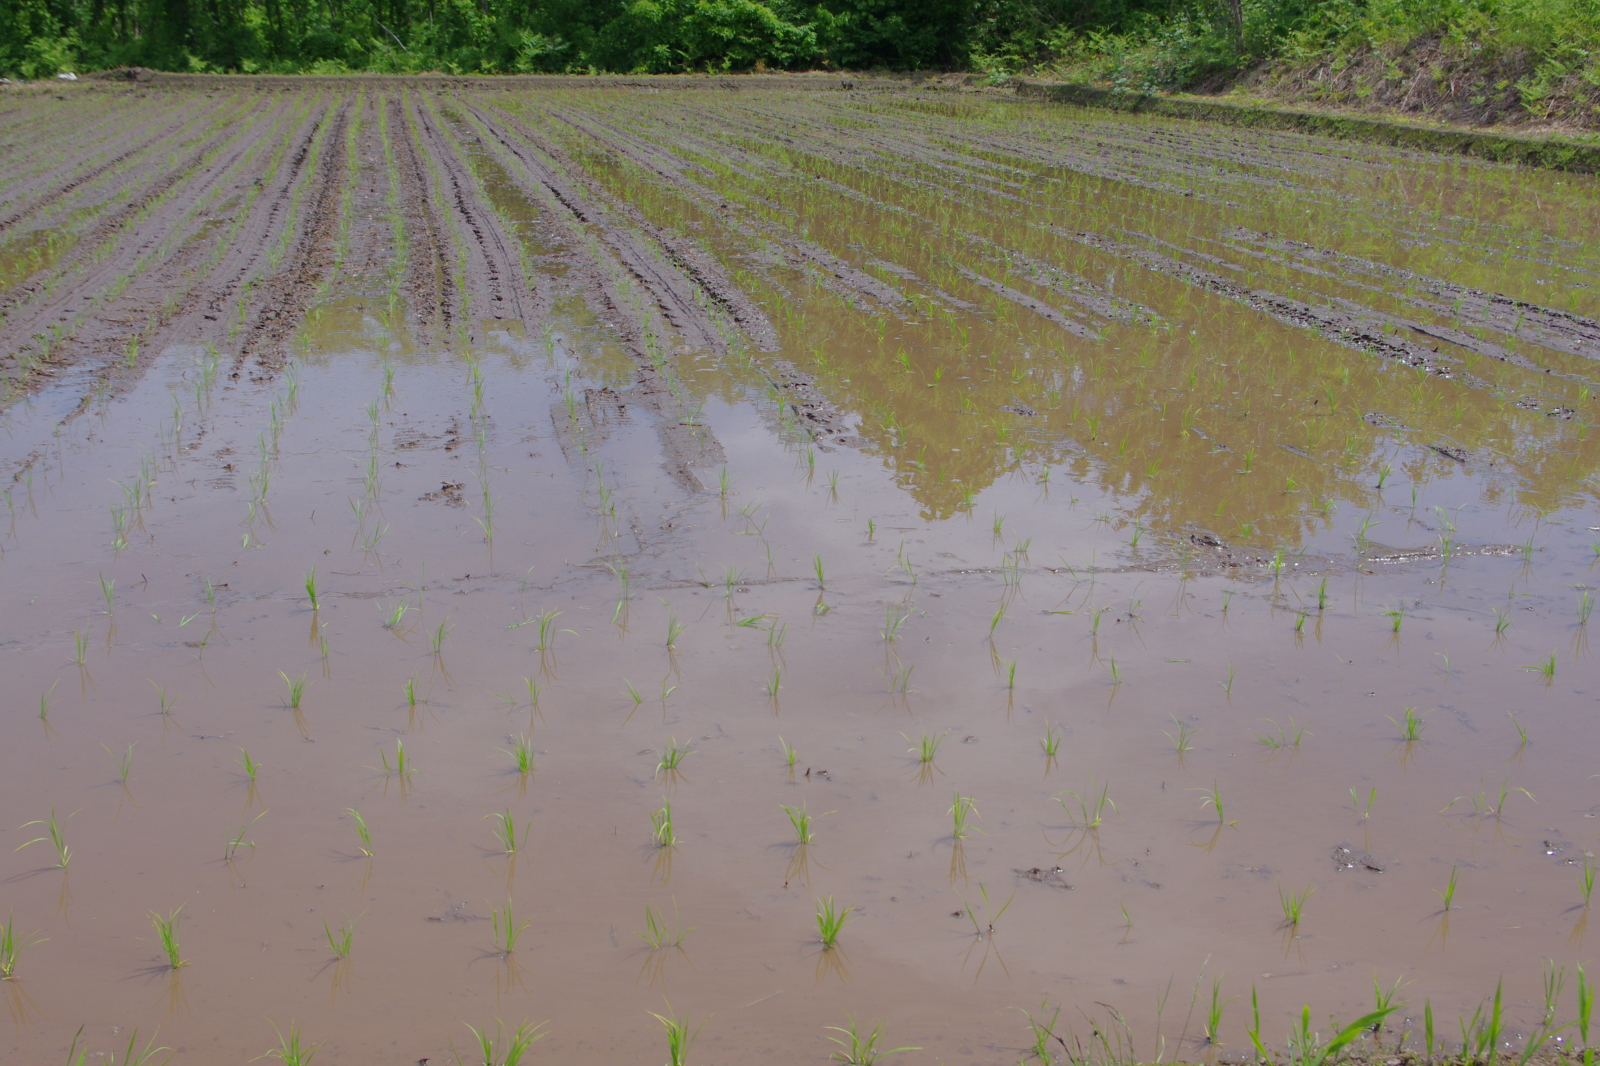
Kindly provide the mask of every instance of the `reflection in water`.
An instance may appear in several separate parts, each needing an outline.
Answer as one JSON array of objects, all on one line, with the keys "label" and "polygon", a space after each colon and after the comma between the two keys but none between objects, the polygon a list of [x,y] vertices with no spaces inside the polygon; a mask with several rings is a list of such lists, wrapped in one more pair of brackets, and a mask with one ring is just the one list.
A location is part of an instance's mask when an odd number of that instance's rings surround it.
[{"label": "reflection in water", "polygon": [[820,985],[827,977],[836,977],[842,984],[850,980],[849,960],[843,949],[837,946],[823,947],[817,957],[815,965],[815,981]]},{"label": "reflection in water", "polygon": [[19,1029],[29,1027],[35,1020],[43,1018],[41,1013],[20,980],[14,977],[7,977],[0,981],[0,992],[5,995],[8,1011],[14,1024]]}]

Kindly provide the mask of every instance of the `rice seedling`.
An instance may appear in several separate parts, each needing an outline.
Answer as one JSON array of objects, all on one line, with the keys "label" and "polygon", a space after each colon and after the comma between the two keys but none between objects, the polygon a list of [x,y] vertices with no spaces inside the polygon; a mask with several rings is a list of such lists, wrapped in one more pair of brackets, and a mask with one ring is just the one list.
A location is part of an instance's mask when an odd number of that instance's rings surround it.
[{"label": "rice seedling", "polygon": [[657,776],[676,773],[692,749],[686,745],[680,746],[674,738],[669,738],[668,742],[664,747],[656,769]]},{"label": "rice seedling", "polygon": [[832,895],[816,900],[815,915],[819,938],[824,949],[833,949],[837,944],[838,938],[844,927],[853,907],[847,907],[839,910]]},{"label": "rice seedling", "polygon": [[317,585],[316,567],[314,566],[305,574],[304,586],[311,609],[315,611],[320,609],[319,591]]},{"label": "rice seedling", "polygon": [[503,753],[511,756],[517,773],[521,775],[526,775],[532,773],[534,769],[534,755],[531,738],[526,735],[518,734],[511,737],[512,749],[498,749]]},{"label": "rice seedling", "polygon": [[1273,720],[1264,720],[1271,728],[1265,731],[1252,733],[1257,743],[1268,749],[1276,750],[1289,749],[1294,750],[1299,748],[1304,736],[1308,735],[1307,727],[1298,725],[1291,716],[1287,727],[1281,726]]},{"label": "rice seedling", "polygon": [[1327,597],[1327,580],[1325,577],[1317,588],[1317,608],[1319,612],[1324,611],[1326,607]]},{"label": "rice seedling", "polygon": [[430,637],[430,643],[431,653],[436,656],[441,655],[445,639],[449,633],[450,627],[448,619],[441,621]]},{"label": "rice seedling", "polygon": [[296,1024],[292,1023],[287,1035],[275,1028],[279,1041],[279,1047],[267,1050],[262,1057],[278,1057],[285,1066],[309,1066],[313,1059],[320,1044],[304,1045],[302,1033]]},{"label": "rice seedling", "polygon": [[790,821],[795,834],[795,843],[799,845],[808,845],[814,841],[813,822],[814,818],[807,812],[805,803],[798,807],[781,806]]},{"label": "rice seedling", "polygon": [[914,741],[903,733],[902,737],[914,745],[908,751],[917,757],[917,761],[922,764],[931,764],[934,760],[947,735],[947,733],[936,735],[924,734]]},{"label": "rice seedling", "polygon": [[508,899],[506,906],[492,911],[492,923],[495,947],[502,957],[506,957],[513,953],[522,933],[531,922],[526,920],[519,924],[515,920],[512,900]]},{"label": "rice seedling", "polygon": [[873,1066],[883,1056],[914,1050],[922,1050],[918,1047],[880,1048],[884,1035],[884,1023],[880,1022],[864,1033],[860,1031],[853,1019],[847,1019],[847,1027],[829,1026],[829,1030],[844,1034],[840,1037],[828,1037],[829,1040],[841,1046],[842,1051],[833,1053],[831,1057],[845,1066]]},{"label": "rice seedling", "polygon": [[347,922],[336,937],[325,918],[323,921],[326,938],[336,958],[341,959],[348,958],[351,953],[353,937],[353,922]]},{"label": "rice seedling", "polygon": [[508,808],[502,813],[494,813],[484,817],[495,819],[494,832],[502,854],[515,855],[525,840],[532,825],[524,825],[519,836],[515,815]]},{"label": "rice seedling", "polygon": [[555,629],[555,620],[561,612],[553,610],[546,610],[539,615],[537,621],[538,643],[534,650],[542,652],[553,647],[554,638],[562,631],[577,636],[575,631],[568,629]]},{"label": "rice seedling", "polygon": [[1195,733],[1199,731],[1197,727],[1192,727],[1187,723],[1173,716],[1172,720],[1176,727],[1176,734],[1163,732],[1164,734],[1174,746],[1175,750],[1180,756],[1192,750],[1193,746],[1192,739]]},{"label": "rice seedling", "polygon": [[23,952],[41,940],[28,941],[18,934],[12,917],[8,914],[8,919],[0,928],[0,980],[11,980],[15,978],[17,965]]},{"label": "rice seedling", "polygon": [[1526,747],[1529,742],[1529,737],[1526,729],[1515,716],[1514,713],[1508,712],[1508,716],[1511,720],[1519,736],[1519,748]]},{"label": "rice seedling", "polygon": [[416,772],[410,764],[409,758],[405,751],[402,740],[396,739],[396,760],[392,766],[389,761],[385,752],[380,749],[380,755],[384,777],[397,776],[406,781],[411,774]]},{"label": "rice seedling", "polygon": [[1122,680],[1119,667],[1114,656],[1110,656],[1108,662],[1108,667],[1112,677],[1113,682],[1113,686],[1120,686]]},{"label": "rice seedling", "polygon": [[1369,820],[1376,796],[1376,787],[1372,786],[1363,804],[1356,788],[1349,789],[1353,807],[1359,821],[1364,822]]},{"label": "rice seedling", "polygon": [[[1094,774],[1091,774],[1091,785],[1081,792],[1068,790],[1055,796],[1062,807],[1069,815],[1073,814],[1073,804],[1078,808],[1074,828],[1089,830],[1097,829],[1104,821],[1106,809],[1119,814],[1116,804],[1108,797],[1108,785],[1099,785],[1097,792]],[[1072,806],[1062,797],[1067,796],[1072,797]]]},{"label": "rice seedling", "polygon": [[1210,807],[1215,810],[1218,816],[1219,824],[1235,824],[1226,822],[1225,812],[1223,802],[1217,782],[1214,780],[1213,786],[1209,789],[1205,788],[1190,789],[1202,793],[1200,804],[1201,808]]},{"label": "rice seedling", "polygon": [[786,741],[780,735],[779,739],[786,767],[792,772],[795,768],[797,757],[797,749]]},{"label": "rice seedling", "polygon": [[674,832],[672,809],[670,801],[664,801],[663,808],[651,814],[652,838],[655,847],[664,849],[673,847],[679,842]]},{"label": "rice seedling", "polygon": [[705,1023],[690,1031],[688,1015],[676,1019],[649,1012],[662,1025],[668,1044],[669,1059],[666,1066],[686,1066],[689,1049]]},{"label": "rice seedling", "polygon": [[[1023,1008],[1013,1008],[1023,1010],[1033,1038],[1033,1043],[1028,1049],[1031,1055],[1047,1066],[1052,1062],[1054,1052],[1051,1046],[1052,1039],[1066,1049],[1065,1041],[1054,1032],[1054,1026],[1058,1023],[1061,1010],[1059,1004],[1054,1010],[1048,1022],[1042,1022]],[[1049,1009],[1048,1000],[1041,1000],[1041,1018],[1044,1011]]]},{"label": "rice seedling", "polygon": [[1231,697],[1231,690],[1233,686],[1235,675],[1233,664],[1229,661],[1228,668],[1227,680],[1221,684],[1227,694]]},{"label": "rice seedling", "polygon": [[81,667],[86,663],[88,635],[74,629],[75,652],[72,661]]},{"label": "rice seedling", "polygon": [[159,713],[164,716],[170,714],[172,706],[176,703],[178,697],[169,697],[165,690],[162,686],[158,686],[151,682],[158,695]]},{"label": "rice seedling", "polygon": [[1593,855],[1586,855],[1584,864],[1579,871],[1579,885],[1584,907],[1589,908],[1593,889],[1595,884],[1597,869]]},{"label": "rice seedling", "polygon": [[1209,1005],[1203,1025],[1203,1046],[1221,1047],[1220,1028],[1225,1007],[1232,1002],[1234,997],[1224,1000],[1220,998],[1221,977],[1214,977]]},{"label": "rice seedling", "polygon": [[119,781],[125,788],[131,771],[131,764],[134,744],[130,743],[121,755],[117,754],[103,744],[102,746],[113,759],[117,768]]},{"label": "rice seedling", "polygon": [[679,622],[675,609],[668,607],[668,613],[666,647],[674,650],[678,639],[688,626]]},{"label": "rice seedling", "polygon": [[637,933],[653,950],[680,947],[693,927],[686,929],[681,926],[681,921],[676,919],[670,927],[665,921],[664,916],[647,903],[645,911],[646,915],[646,931]]},{"label": "rice seedling", "polygon": [[768,627],[767,646],[775,651],[781,651],[786,639],[788,623],[775,624]]},{"label": "rice seedling", "polygon": [[39,717],[40,721],[48,724],[48,718],[51,707],[51,697],[57,682],[53,682],[50,688],[41,693],[39,707]]},{"label": "rice seedling", "polygon": [[369,858],[373,857],[372,838],[370,831],[362,815],[353,808],[346,808],[346,812],[353,818],[360,843],[360,851],[362,855]]},{"label": "rice seedling", "polygon": [[1594,1053],[1591,1047],[1589,1034],[1594,996],[1593,986],[1587,981],[1583,966],[1580,962],[1576,968],[1576,1004],[1577,1018],[1573,1024],[1577,1027],[1584,1049],[1583,1066],[1594,1066]]},{"label": "rice seedling", "polygon": [[1321,1034],[1311,1029],[1310,1008],[1307,1004],[1301,1012],[1298,1024],[1290,1033],[1288,1039],[1289,1052],[1288,1057],[1291,1066],[1330,1066],[1340,1058],[1345,1048],[1365,1033],[1380,1025],[1392,1010],[1371,1012],[1348,1024],[1326,1043],[1322,1043]]},{"label": "rice seedling", "polygon": [[782,672],[781,668],[774,668],[771,678],[767,681],[763,687],[765,692],[769,698],[776,699],[778,693],[781,687]]},{"label": "rice seedling", "polygon": [[1458,867],[1453,865],[1446,887],[1442,890],[1435,890],[1435,894],[1441,897],[1443,911],[1448,912],[1453,908],[1453,901],[1458,882]]},{"label": "rice seedling", "polygon": [[1594,608],[1594,596],[1588,591],[1583,591],[1580,595],[1577,607],[1578,625],[1585,626]]},{"label": "rice seedling", "polygon": [[1308,898],[1316,890],[1310,885],[1299,892],[1285,892],[1280,883],[1278,890],[1283,920],[1279,928],[1297,929],[1302,920],[1305,904]]},{"label": "rice seedling", "polygon": [[1057,757],[1062,737],[1058,726],[1048,724],[1046,733],[1040,741],[1043,752],[1049,760]]},{"label": "rice seedling", "polygon": [[1552,652],[1549,657],[1534,664],[1524,665],[1522,669],[1537,671],[1544,677],[1547,683],[1552,680],[1556,669],[1557,659],[1556,653]]},{"label": "rice seedling", "polygon": [[1403,742],[1411,743],[1420,741],[1426,726],[1425,720],[1410,707],[1405,707],[1402,719],[1397,720],[1391,716],[1386,716],[1399,729],[1401,734],[1400,738]]},{"label": "rice seedling", "polygon": [[164,916],[152,911],[149,917],[158,934],[158,938],[167,960],[167,969],[176,970],[188,964],[186,960],[182,958],[179,945],[178,931],[183,905]]},{"label": "rice seedling", "polygon": [[294,679],[289,678],[287,674],[280,670],[279,672],[286,685],[285,707],[292,710],[299,710],[302,702],[306,681],[305,673]]},{"label": "rice seedling", "polygon": [[952,806],[948,813],[952,816],[953,834],[953,839],[959,841],[967,838],[977,829],[968,827],[970,818],[980,816],[976,809],[974,799],[960,794],[958,790],[954,794]]},{"label": "rice seedling", "polygon": [[1006,688],[1010,691],[1014,691],[1015,687],[1015,680],[1017,664],[1015,660],[1002,660],[1001,665],[1005,668]]},{"label": "rice seedling", "polygon": [[105,614],[110,615],[114,613],[114,601],[115,579],[108,579],[101,573],[98,579],[103,598],[106,605]]},{"label": "rice seedling", "polygon": [[1509,614],[1509,610],[1504,610],[1500,608],[1491,608],[1496,619],[1495,634],[1500,635],[1508,628],[1511,623]]},{"label": "rice seedling", "polygon": [[254,849],[256,845],[244,839],[250,828],[268,812],[262,811],[249,821],[244,822],[234,836],[226,843],[223,857],[225,862],[232,862],[236,856],[240,848],[247,848]]},{"label": "rice seedling", "polygon": [[1392,626],[1392,632],[1398,634],[1400,631],[1404,616],[1404,605],[1397,605],[1381,613],[1390,618]]},{"label": "rice seedling", "polygon": [[44,825],[46,835],[27,841],[12,850],[19,851],[35,843],[46,842],[51,844],[57,856],[55,867],[63,870],[67,868],[71,857],[71,849],[65,842],[63,829],[53,809],[46,820],[35,820],[25,823],[18,828],[24,828],[35,825]]},{"label": "rice seedling", "polygon": [[1503,982],[1497,984],[1496,994],[1486,1015],[1481,1004],[1470,1020],[1462,1018],[1460,1022],[1463,1055],[1471,1060],[1482,1059],[1492,1064],[1497,1058],[1500,1048],[1500,1037],[1503,1031]]},{"label": "rice seedling", "polygon": [[823,562],[819,553],[814,553],[813,566],[813,571],[817,579],[819,589],[826,589],[825,569]]},{"label": "rice seedling", "polygon": [[974,926],[975,936],[981,938],[994,935],[995,926],[1014,900],[1015,894],[996,912],[993,908],[984,885],[979,882],[980,894],[985,906],[986,919],[982,924],[976,918],[974,908],[963,898],[963,908],[967,916]]}]

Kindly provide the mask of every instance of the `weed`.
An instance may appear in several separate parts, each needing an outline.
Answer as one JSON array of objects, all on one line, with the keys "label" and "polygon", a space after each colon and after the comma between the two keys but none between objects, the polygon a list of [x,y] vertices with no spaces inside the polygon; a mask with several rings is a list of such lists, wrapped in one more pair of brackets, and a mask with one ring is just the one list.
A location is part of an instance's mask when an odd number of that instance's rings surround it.
[{"label": "weed", "polygon": [[838,938],[844,927],[853,907],[838,908],[832,895],[816,901],[816,920],[820,941],[825,949],[831,949],[836,946]]},{"label": "weed", "polygon": [[169,970],[177,970],[188,963],[181,956],[178,935],[178,929],[181,918],[182,905],[164,917],[158,913],[152,912],[149,917],[158,934],[162,949],[167,958]]},{"label": "weed", "polygon": [[1343,1050],[1363,1033],[1381,1025],[1385,1017],[1396,1008],[1372,1012],[1350,1023],[1325,1044],[1321,1042],[1321,1034],[1311,1029],[1310,1008],[1307,1004],[1303,1009],[1297,1027],[1291,1031],[1288,1038],[1290,1066],[1326,1066],[1338,1060]]},{"label": "weed", "polygon": [[[1065,1048],[1065,1043],[1053,1030],[1059,1019],[1061,1008],[1058,1004],[1054,1010],[1048,1022],[1043,1024],[1029,1012],[1024,1011],[1034,1042],[1029,1048],[1031,1055],[1047,1066],[1052,1060],[1053,1053],[1050,1042],[1054,1040]],[[1045,1009],[1049,1008],[1048,1001],[1041,1000],[1041,1018]]]},{"label": "weed", "polygon": [[881,1057],[906,1051],[922,1049],[917,1047],[903,1047],[885,1050],[879,1046],[884,1036],[884,1023],[879,1022],[863,1034],[853,1019],[848,1019],[846,1027],[829,1026],[829,1030],[841,1033],[842,1037],[830,1037],[829,1040],[841,1046],[842,1051],[834,1053],[831,1057],[845,1066],[873,1066]]}]

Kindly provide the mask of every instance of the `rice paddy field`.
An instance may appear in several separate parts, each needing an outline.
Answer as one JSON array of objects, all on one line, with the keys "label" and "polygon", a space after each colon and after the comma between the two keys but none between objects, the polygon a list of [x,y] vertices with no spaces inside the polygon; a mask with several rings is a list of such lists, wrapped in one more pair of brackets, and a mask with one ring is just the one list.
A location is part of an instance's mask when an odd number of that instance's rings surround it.
[{"label": "rice paddy field", "polygon": [[1600,381],[1600,188],[1595,178],[887,83],[693,84],[595,78],[591,87],[218,78],[181,85],[90,83],[0,94],[0,1023],[6,1063],[242,1063],[265,1055],[321,1064],[558,1063],[1097,1063],[1577,1055],[1590,1042],[1587,932],[1600,808],[1591,618],[1600,568],[1600,441],[1589,439]]}]

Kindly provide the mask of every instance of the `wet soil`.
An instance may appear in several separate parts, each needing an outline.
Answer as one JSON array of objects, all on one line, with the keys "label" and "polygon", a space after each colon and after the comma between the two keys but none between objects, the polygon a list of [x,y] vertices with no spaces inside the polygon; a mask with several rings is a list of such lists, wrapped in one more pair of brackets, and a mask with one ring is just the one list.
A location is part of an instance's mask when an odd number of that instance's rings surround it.
[{"label": "wet soil", "polygon": [[[1302,1012],[1353,1020],[1400,979],[1391,1029],[1357,1046],[1372,1062],[1421,1057],[1425,1004],[1447,1043],[1503,978],[1505,1038],[1518,1047],[1543,1024],[1545,964],[1567,969],[1555,1024],[1572,1020],[1600,807],[1590,746],[1597,695],[1587,637],[1600,549],[1594,416],[1600,352],[1600,183],[1452,159],[891,85],[608,82],[484,87],[458,80],[167,81],[163,76],[0,96],[0,379],[4,385],[0,768],[0,901],[24,947],[5,981],[7,1060],[60,1062],[80,1025],[93,1055],[157,1033],[183,1063],[247,1061],[296,1023],[330,1063],[447,1061],[475,1026],[548,1022],[534,1061],[606,1063],[665,1057],[659,1013],[704,1022],[690,1062],[826,1062],[834,1024],[885,1022],[896,1061],[1012,1064],[1030,1055],[1029,1011],[1069,1042],[1119,1033],[1142,1060],[1245,1058],[1253,987],[1272,1049]],[[180,909],[181,966],[171,967],[149,918]],[[819,942],[816,910],[828,897],[851,912],[834,948]],[[1213,979],[1233,1001],[1211,1041],[1203,1024]]]}]

